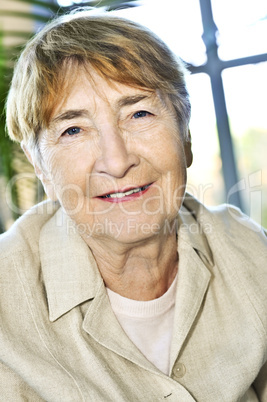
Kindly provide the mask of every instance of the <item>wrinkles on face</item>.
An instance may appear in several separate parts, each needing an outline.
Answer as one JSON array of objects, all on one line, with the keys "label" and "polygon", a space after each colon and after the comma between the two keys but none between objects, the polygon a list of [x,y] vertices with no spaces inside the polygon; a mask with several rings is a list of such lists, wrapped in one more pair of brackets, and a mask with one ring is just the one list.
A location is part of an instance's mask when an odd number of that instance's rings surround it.
[{"label": "wrinkles on face", "polygon": [[[54,188],[60,203],[78,224],[88,224],[92,229],[96,223],[101,225],[108,221],[115,225],[123,225],[127,228],[127,223],[133,215],[137,222],[151,225],[155,223],[161,225],[164,220],[173,220],[180,206],[186,180],[186,164],[183,140],[180,135],[175,113],[171,105],[156,93],[115,83],[113,85],[96,75],[93,86],[86,75],[81,74],[72,85],[64,99],[55,109],[48,129],[43,131],[40,136],[40,151],[43,163],[43,171]],[[115,204],[105,203],[105,194],[120,193],[148,185],[152,184],[147,191],[139,196],[126,198],[127,202],[123,202],[123,194]],[[121,237],[129,237],[133,229],[129,229],[129,233],[121,231]],[[113,236],[106,228],[104,236]],[[95,234],[93,228],[89,234]]]}]

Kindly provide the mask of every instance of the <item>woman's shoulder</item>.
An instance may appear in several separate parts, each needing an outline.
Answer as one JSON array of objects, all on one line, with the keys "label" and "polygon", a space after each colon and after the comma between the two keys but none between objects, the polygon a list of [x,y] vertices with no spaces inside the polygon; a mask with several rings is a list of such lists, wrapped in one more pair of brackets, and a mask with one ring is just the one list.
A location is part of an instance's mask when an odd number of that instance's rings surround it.
[{"label": "woman's shoulder", "polygon": [[267,245],[267,231],[250,217],[242,212],[240,209],[230,204],[223,204],[216,206],[206,206],[191,195],[186,194],[184,205],[192,213],[199,224],[210,224],[211,232],[214,237],[222,236],[228,236],[244,244],[252,237],[261,243],[266,247]]},{"label": "woman's shoulder", "polygon": [[52,217],[59,208],[59,204],[51,201],[45,201],[34,206],[19,218],[15,222],[6,232],[0,235],[0,261],[2,261],[1,265],[3,265],[5,261],[9,261],[18,255],[22,255],[24,253],[34,253],[38,251],[39,244],[39,238],[40,232],[45,223]]},{"label": "woman's shoulder", "polygon": [[205,236],[215,260],[221,259],[225,267],[229,264],[229,269],[235,269],[239,272],[245,271],[252,275],[257,272],[259,276],[263,275],[266,278],[265,285],[267,291],[267,269],[266,265],[267,257],[267,237],[266,230],[252,219],[235,206],[227,204],[220,205],[215,207],[206,207],[193,197],[189,196],[185,202],[191,212],[200,225],[205,227]]},{"label": "woman's shoulder", "polygon": [[213,260],[220,266],[221,272],[231,274],[235,273],[241,282],[248,278],[248,288],[254,283],[257,289],[267,293],[267,238],[265,229],[234,206],[227,204],[220,205],[215,207],[209,207],[205,206],[192,196],[187,195],[185,199],[184,206],[188,209],[200,226],[204,228],[203,232],[211,252]]}]

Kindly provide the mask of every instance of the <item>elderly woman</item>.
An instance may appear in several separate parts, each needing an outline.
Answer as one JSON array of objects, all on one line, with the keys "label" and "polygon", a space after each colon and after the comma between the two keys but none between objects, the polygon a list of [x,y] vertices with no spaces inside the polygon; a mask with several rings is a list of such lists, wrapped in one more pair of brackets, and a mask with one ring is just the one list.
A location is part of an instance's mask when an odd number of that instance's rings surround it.
[{"label": "elderly woman", "polygon": [[147,29],[129,21],[109,16],[92,16],[83,10],[75,14],[58,18],[45,27],[26,47],[17,64],[7,103],[7,124],[10,137],[20,142],[51,200],[36,206],[16,222],[0,240],[1,254],[0,271],[1,277],[0,388],[2,401],[161,401],[204,402],[267,401],[267,296],[266,237],[256,224],[247,221],[239,211],[231,207],[207,208],[185,193],[186,170],[192,161],[189,130],[190,105],[185,85],[183,68],[164,44]]}]

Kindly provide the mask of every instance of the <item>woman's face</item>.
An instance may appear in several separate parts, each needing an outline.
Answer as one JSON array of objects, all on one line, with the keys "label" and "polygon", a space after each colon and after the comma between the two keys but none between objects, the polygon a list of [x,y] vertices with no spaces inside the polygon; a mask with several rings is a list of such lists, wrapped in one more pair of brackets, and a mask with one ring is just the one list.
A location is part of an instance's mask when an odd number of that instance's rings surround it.
[{"label": "woman's face", "polygon": [[186,167],[190,162],[191,156],[187,146],[185,151],[184,142],[180,135],[174,112],[168,102],[155,93],[142,89],[138,89],[114,82],[110,83],[94,72],[89,76],[82,68],[67,93],[66,97],[54,110],[48,129],[42,132],[40,136],[41,168],[48,195],[54,193],[68,215],[73,219],[79,232],[85,239],[96,238],[114,240],[125,243],[133,243],[170,229],[182,202],[186,181]]}]

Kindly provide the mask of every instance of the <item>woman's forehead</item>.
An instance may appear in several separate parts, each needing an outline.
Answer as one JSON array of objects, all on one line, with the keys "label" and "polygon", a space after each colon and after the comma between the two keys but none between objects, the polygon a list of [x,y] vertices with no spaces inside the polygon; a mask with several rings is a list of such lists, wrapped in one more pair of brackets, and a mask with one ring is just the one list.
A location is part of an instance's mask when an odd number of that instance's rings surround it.
[{"label": "woman's forehead", "polygon": [[97,97],[107,102],[114,101],[118,108],[135,104],[143,100],[147,100],[154,101],[158,99],[165,104],[161,95],[156,91],[145,88],[137,87],[114,81],[98,73],[95,69],[90,66],[71,66],[67,69],[63,79],[61,81],[61,85],[58,89],[56,97],[54,100],[53,110],[51,114],[51,120],[56,115],[59,110],[66,108],[68,104],[72,104],[75,97],[80,102],[91,97],[93,100]]}]

